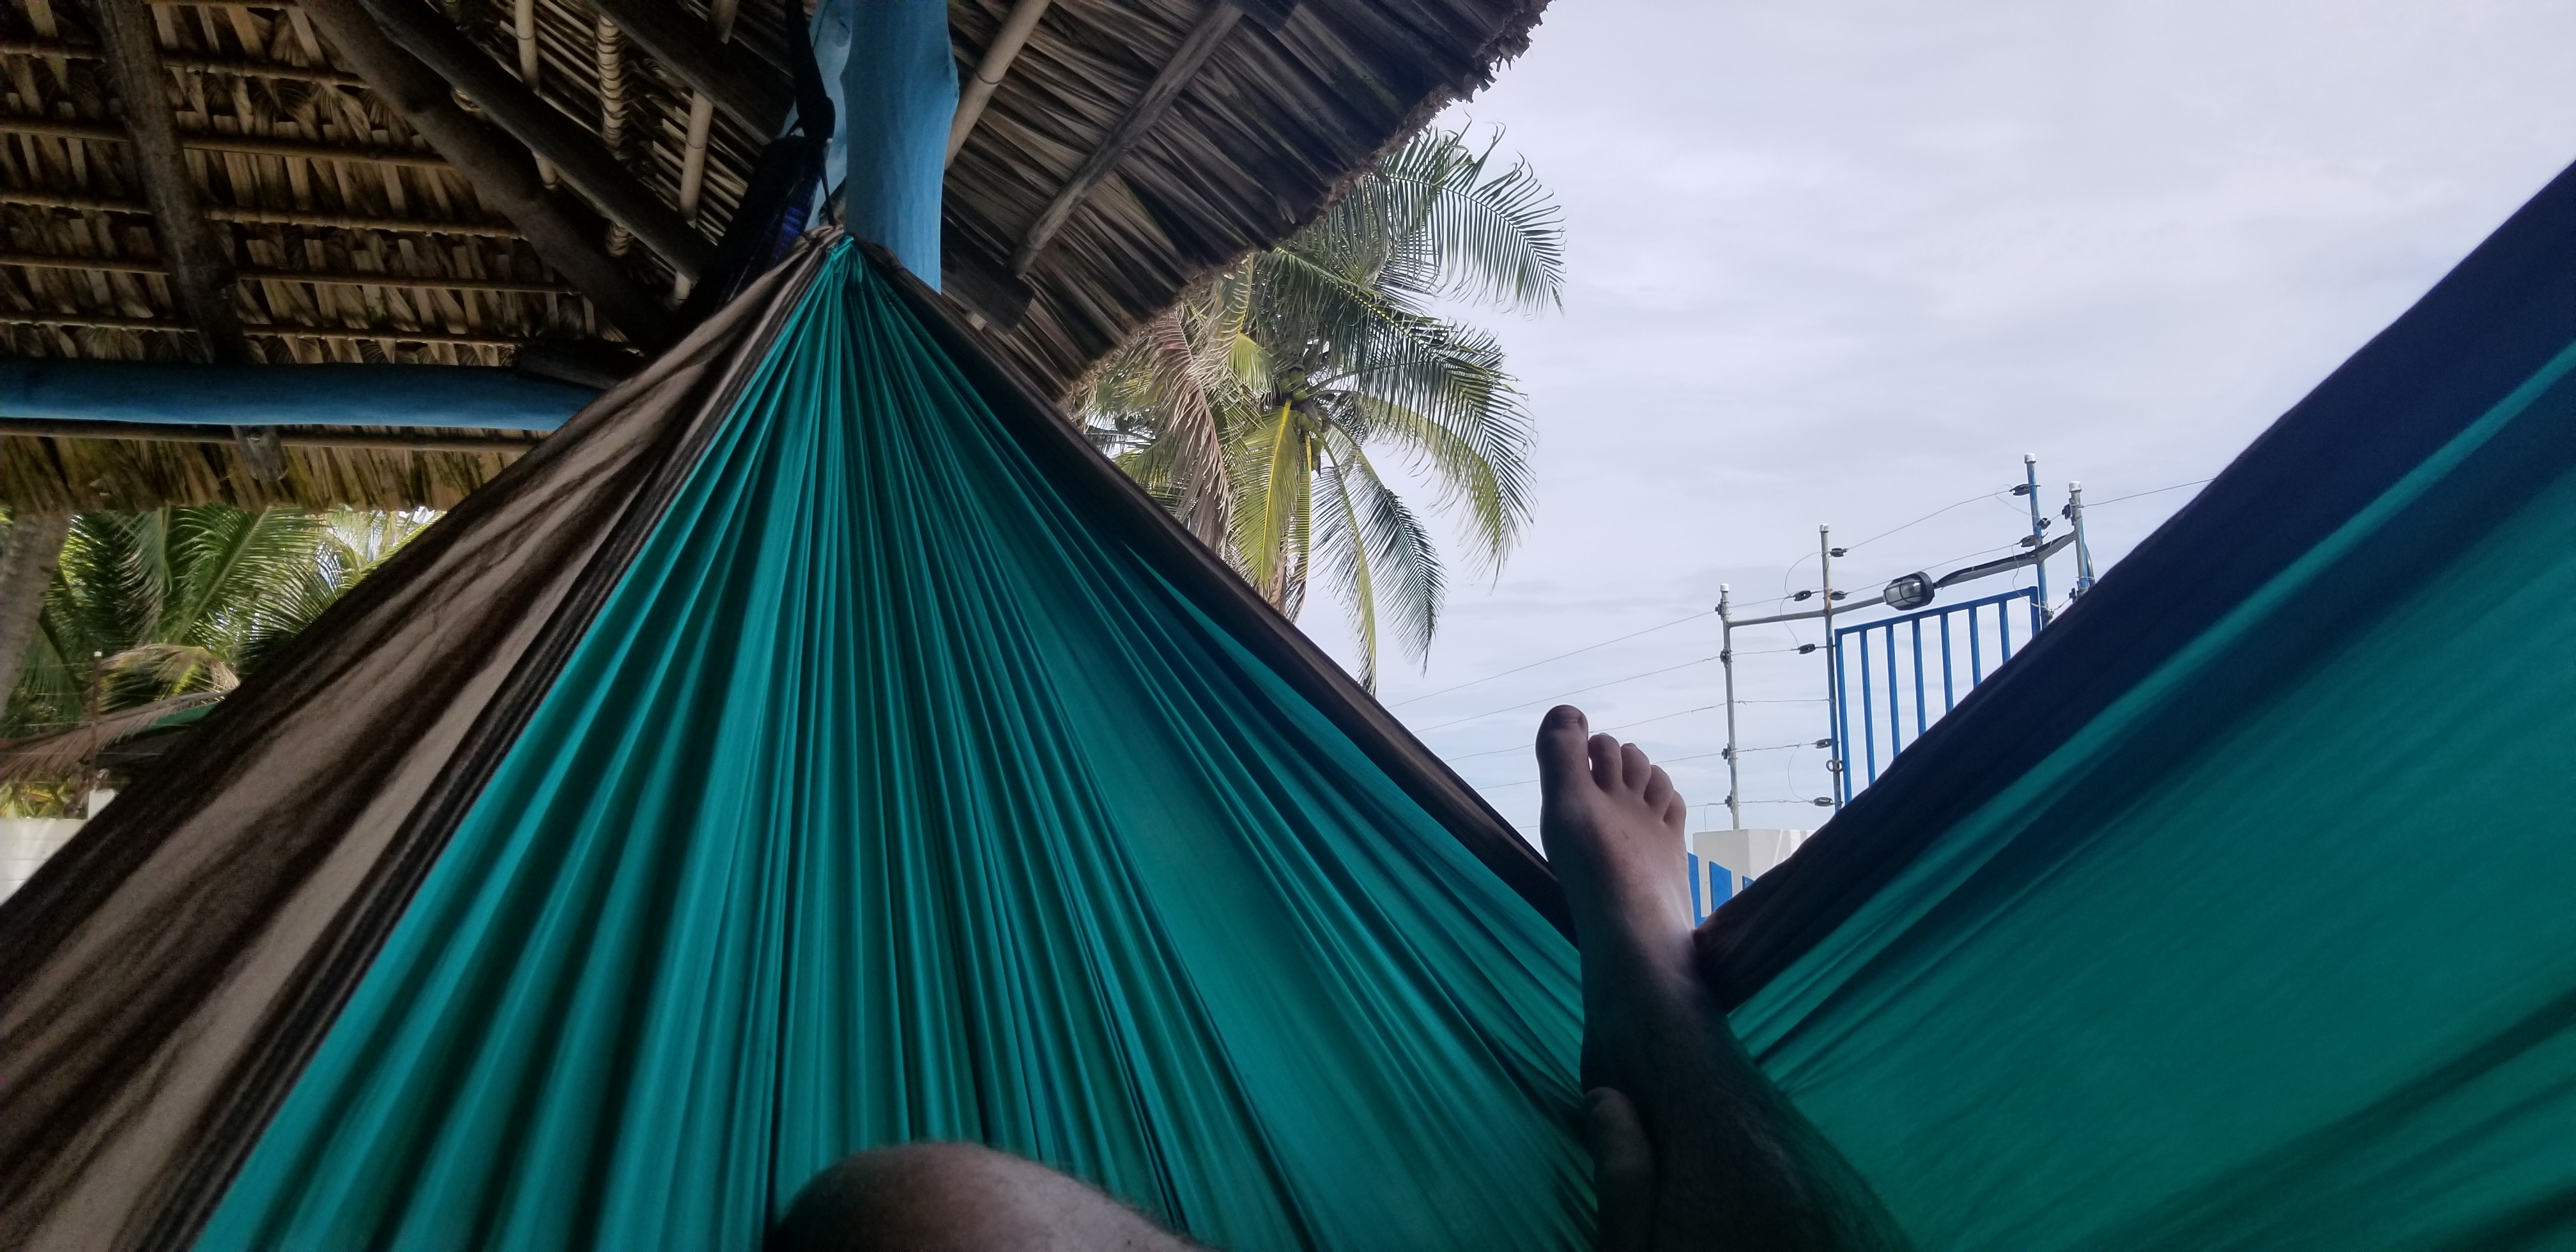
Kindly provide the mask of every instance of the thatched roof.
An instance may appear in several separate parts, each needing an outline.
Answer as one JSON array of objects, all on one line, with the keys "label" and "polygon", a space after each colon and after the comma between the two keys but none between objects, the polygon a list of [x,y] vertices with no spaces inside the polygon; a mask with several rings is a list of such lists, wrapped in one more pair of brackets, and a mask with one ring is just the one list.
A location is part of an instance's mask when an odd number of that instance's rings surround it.
[{"label": "thatched roof", "polygon": [[[1543,0],[1240,0],[1246,21],[1192,0],[1057,0],[1044,13],[949,170],[946,188],[949,290],[989,322],[1003,351],[1042,388],[1058,392],[1195,279],[1311,219],[1339,185],[1522,47]],[[237,279],[226,292],[253,363],[414,362],[508,367],[529,344],[619,341],[616,324],[494,204],[492,183],[462,174],[407,122],[401,86],[363,78],[318,7],[212,1],[148,5],[187,179]],[[0,136],[0,350],[11,356],[189,360],[208,351],[149,199],[108,51],[120,45],[83,0],[0,0],[7,97]],[[506,433],[288,430],[284,479],[259,482],[221,431],[148,441],[16,435],[0,438],[0,504],[46,510],[200,502],[447,506],[513,458]],[[713,242],[742,198],[763,139],[730,108],[700,108],[703,157],[692,155],[693,82],[648,54],[641,22],[622,32],[586,0],[531,0],[524,39],[513,0],[420,0],[514,78],[533,55],[539,97],[605,146],[646,198]],[[676,269],[602,215],[568,177],[554,197],[624,277],[668,300]],[[786,83],[783,0],[735,0],[733,65],[775,93]],[[951,0],[960,79],[970,81],[1012,0]],[[705,31],[706,0],[597,0],[639,18],[639,6]],[[1112,142],[1161,74],[1179,93],[1130,142]],[[1066,192],[1089,163],[1102,172],[1079,196]],[[1060,228],[1038,229],[1061,197]]]}]

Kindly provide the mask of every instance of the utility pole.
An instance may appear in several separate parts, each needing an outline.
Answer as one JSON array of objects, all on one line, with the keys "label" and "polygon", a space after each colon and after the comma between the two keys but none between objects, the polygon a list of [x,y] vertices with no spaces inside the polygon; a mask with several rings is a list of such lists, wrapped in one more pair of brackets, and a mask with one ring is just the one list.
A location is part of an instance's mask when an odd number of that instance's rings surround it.
[{"label": "utility pole", "polygon": [[1822,615],[1827,669],[1828,736],[1837,746],[1827,764],[1831,775],[1833,807],[1838,812],[1845,799],[1846,762],[1842,759],[1841,720],[1838,695],[1839,665],[1839,644],[1834,632],[1833,619],[1835,595],[1831,575],[1831,560],[1835,552],[1830,543],[1830,525],[1819,525]]},{"label": "utility pole", "polygon": [[[2030,545],[2036,553],[2045,547],[2047,522],[2039,507],[2037,494],[2035,456],[2025,453],[2026,482],[2018,493],[2027,496],[2031,523]],[[2035,560],[2032,567],[2035,575],[2039,624],[2044,626],[2052,617],[2046,580],[2044,560]]]},{"label": "utility pole", "polygon": [[1726,730],[1726,752],[1729,786],[1726,802],[1730,816],[1730,829],[1741,830],[1739,748],[1736,722],[1734,661],[1732,643],[1731,588],[1721,583],[1721,594],[1717,609],[1721,622],[1722,643],[1720,657],[1724,678],[1724,695]]},{"label": "utility pole", "polygon": [[2094,578],[2085,529],[2080,481],[2070,481],[2068,485],[2069,499],[2065,512],[2071,526],[2077,569],[2075,584],[2072,596],[2079,596],[2091,590]]}]

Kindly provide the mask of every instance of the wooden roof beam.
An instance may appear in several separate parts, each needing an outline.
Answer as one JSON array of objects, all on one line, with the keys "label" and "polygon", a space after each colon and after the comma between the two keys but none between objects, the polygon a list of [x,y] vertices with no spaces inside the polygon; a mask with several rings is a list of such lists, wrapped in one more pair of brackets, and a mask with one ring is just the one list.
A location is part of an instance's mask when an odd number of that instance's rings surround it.
[{"label": "wooden roof beam", "polygon": [[712,37],[705,22],[681,11],[671,0],[593,0],[596,9],[656,60],[762,140],[776,134],[793,106],[793,86],[737,43]]},{"label": "wooden roof beam", "polygon": [[[256,224],[287,225],[318,229],[368,230],[399,234],[450,235],[464,237],[520,238],[520,228],[508,222],[381,218],[368,215],[241,207],[218,204],[205,206],[202,211],[209,220]],[[4,202],[7,207],[50,208],[87,212],[149,215],[149,204],[94,195],[8,188]]]},{"label": "wooden roof beam", "polygon": [[[470,291],[515,294],[578,295],[567,283],[554,282],[427,276],[356,270],[339,272],[237,269],[237,282],[281,282],[324,285]],[[164,268],[156,262],[138,259],[0,252],[0,266],[125,273],[162,273]]]},{"label": "wooden roof beam", "polygon": [[[216,364],[250,364],[254,359],[232,296],[233,266],[201,211],[169,101],[170,83],[148,9],[116,0],[93,0],[90,11],[101,37],[108,77],[121,103],[135,169],[151,210],[175,302],[185,321],[194,327]],[[286,466],[273,429],[238,426],[233,429],[249,471],[259,480],[274,482],[284,478]]]},{"label": "wooden roof beam", "polygon": [[[457,106],[445,81],[395,43],[356,0],[304,0],[302,7],[321,32],[376,93],[474,185],[482,202],[514,223],[543,260],[590,299],[599,312],[634,341],[656,351],[677,340],[679,327],[655,295],[591,242],[587,232],[545,192],[527,158]],[[477,52],[476,59],[499,70]]]},{"label": "wooden roof beam", "polygon": [[[354,76],[328,67],[291,65],[286,63],[198,55],[164,51],[162,59],[165,66],[175,70],[306,81],[333,86],[355,87],[364,85]],[[98,60],[103,58],[98,48],[55,41],[0,37],[0,54]]]},{"label": "wooden roof beam", "polygon": [[[713,259],[715,245],[681,219],[677,212],[628,173],[596,136],[544,101],[510,69],[491,59],[456,27],[416,0],[355,0],[384,35],[398,42],[401,51],[473,101],[492,121],[554,167],[581,194],[680,273],[694,280]],[[305,5],[308,13],[347,9],[348,0]],[[374,71],[360,65],[360,75],[375,83]]]},{"label": "wooden roof beam", "polygon": [[[447,168],[448,163],[436,153],[384,147],[355,147],[315,141],[197,131],[175,131],[178,145],[183,148],[319,160],[358,161],[433,169]],[[21,116],[0,116],[0,133],[34,134],[87,142],[129,142],[129,134],[114,127],[85,122]]]},{"label": "wooden roof beam", "polygon": [[1099,147],[1040,215],[1009,264],[1012,275],[1025,277],[1049,243],[1096,186],[1107,177],[1179,97],[1240,19],[1254,15],[1261,25],[1276,28],[1295,8],[1289,0],[1211,0],[1172,57],[1115,125]]}]

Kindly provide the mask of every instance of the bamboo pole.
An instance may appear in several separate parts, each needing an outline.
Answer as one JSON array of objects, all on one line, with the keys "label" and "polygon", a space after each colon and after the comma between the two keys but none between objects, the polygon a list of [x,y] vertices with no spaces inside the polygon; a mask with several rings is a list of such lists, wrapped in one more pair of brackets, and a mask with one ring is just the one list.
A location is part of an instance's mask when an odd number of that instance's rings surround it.
[{"label": "bamboo pole", "polygon": [[[678,191],[678,208],[684,219],[695,223],[701,204],[715,101],[708,93],[692,90],[684,142],[682,167]],[[709,21],[716,43],[730,43],[733,26],[738,13],[739,0],[713,0],[709,9]]]},{"label": "bamboo pole", "polygon": [[[513,11],[513,31],[518,57],[518,68],[521,81],[542,98],[540,83],[542,60],[535,24],[535,0],[515,0]],[[539,157],[535,162],[541,182],[550,190],[557,185],[558,177],[552,166]]]},{"label": "bamboo pole", "polygon": [[945,160],[952,164],[980,119],[991,98],[1049,7],[1052,0],[1017,0],[963,90],[953,120]]},{"label": "bamboo pole", "polygon": [[[594,45],[601,109],[598,134],[602,144],[614,159],[624,140],[627,106],[622,31],[611,19],[601,16],[594,18]],[[631,233],[613,222],[608,229],[604,246],[611,256],[624,256],[630,247]]]},{"label": "bamboo pole", "polygon": [[[434,152],[375,147],[352,147],[323,142],[200,131],[178,131],[173,128],[177,147],[316,160],[361,161],[417,168],[447,168],[448,162]],[[130,143],[129,134],[115,127],[85,122],[15,116],[0,118],[0,133],[32,134],[90,142]]]},{"label": "bamboo pole", "polygon": [[[611,20],[650,55],[694,89],[707,96],[746,129],[765,138],[776,133],[794,104],[792,87],[734,43],[723,39],[708,41],[704,30],[685,18],[671,0],[593,0],[598,12]],[[802,15],[802,6],[795,7],[789,20]]]}]

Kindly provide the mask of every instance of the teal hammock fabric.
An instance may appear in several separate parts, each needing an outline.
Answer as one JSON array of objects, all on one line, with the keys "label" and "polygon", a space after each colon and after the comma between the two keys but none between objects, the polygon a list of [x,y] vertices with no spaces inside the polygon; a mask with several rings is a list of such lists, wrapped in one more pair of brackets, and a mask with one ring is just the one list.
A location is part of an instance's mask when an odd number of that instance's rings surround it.
[{"label": "teal hammock fabric", "polygon": [[1966,819],[1735,1013],[1758,1060],[1860,1168],[1924,1248],[2499,1249],[2569,1246],[2576,1237],[2576,792],[2576,472],[2576,348],[2568,349]]},{"label": "teal hammock fabric", "polygon": [[967,1139],[1028,1156],[1089,1180],[1194,1236],[1226,1248],[1567,1248],[1589,1237],[1588,1165],[1571,1135],[1579,1013],[1572,946],[1293,690],[1053,487],[884,282],[845,243],[824,266],[737,405],[433,867],[201,1233],[199,1249],[752,1249],[803,1182],[844,1153],[908,1140]]}]

